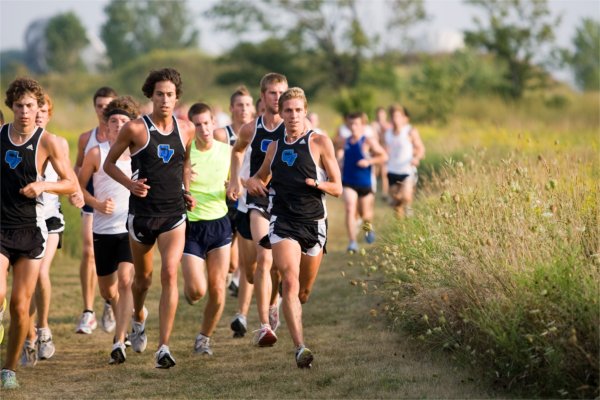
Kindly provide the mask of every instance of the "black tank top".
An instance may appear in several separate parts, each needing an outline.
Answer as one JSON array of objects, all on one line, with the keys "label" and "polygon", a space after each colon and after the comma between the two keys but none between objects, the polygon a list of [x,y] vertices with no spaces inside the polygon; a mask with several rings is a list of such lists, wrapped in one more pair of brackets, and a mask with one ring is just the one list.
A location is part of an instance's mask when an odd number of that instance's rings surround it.
[{"label": "black tank top", "polygon": [[237,136],[233,129],[231,125],[227,125],[225,128],[228,137],[228,141],[231,147],[232,146],[235,144],[235,143],[237,139]]},{"label": "black tank top", "polygon": [[43,206],[42,195],[35,199],[31,199],[19,193],[19,190],[30,183],[42,180],[36,167],[37,150],[40,138],[45,129],[38,127],[28,141],[20,145],[13,144],[9,136],[9,129],[13,124],[5,124],[0,130],[1,171],[0,175],[1,197],[0,226],[4,229],[33,228],[43,223]]},{"label": "black tank top", "polygon": [[[284,138],[285,134],[285,127],[282,121],[274,130],[270,131],[265,128],[263,121],[263,114],[256,119],[255,133],[250,146],[250,177],[254,175],[260,168],[264,160],[268,146],[272,142]],[[247,199],[248,204],[253,203],[262,207],[266,210],[269,204],[269,201],[267,197],[256,197],[248,194]]]},{"label": "black tank top", "polygon": [[161,134],[146,114],[143,118],[148,136],[146,145],[131,156],[133,179],[147,178],[146,185],[150,186],[147,196],[143,198],[132,195],[130,197],[130,212],[137,216],[154,217],[171,217],[180,216],[186,212],[185,202],[183,196],[183,168],[185,156],[185,148],[179,130],[177,120],[173,116],[173,130],[168,134]]},{"label": "black tank top", "polygon": [[306,178],[325,180],[325,172],[315,164],[309,148],[309,139],[315,132],[311,130],[292,143],[286,143],[284,138],[277,141],[277,149],[271,164],[271,170],[272,174],[270,194],[271,202],[269,210],[272,215],[284,217],[295,220],[314,221],[326,217],[325,206],[325,194],[321,190],[307,185],[305,181]]}]

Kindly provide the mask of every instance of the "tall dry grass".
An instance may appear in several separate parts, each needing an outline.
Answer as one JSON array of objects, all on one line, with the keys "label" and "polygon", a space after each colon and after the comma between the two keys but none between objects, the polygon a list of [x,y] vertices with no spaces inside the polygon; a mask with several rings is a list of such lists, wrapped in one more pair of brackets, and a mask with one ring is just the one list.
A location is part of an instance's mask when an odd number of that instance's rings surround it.
[{"label": "tall dry grass", "polygon": [[[429,347],[450,352],[455,357],[478,367],[496,383],[523,395],[559,397],[598,397],[600,245],[598,138],[593,129],[572,134],[538,129],[516,133],[502,127],[487,127],[477,123],[445,142],[439,137],[433,147],[453,149],[458,158],[442,161],[424,182],[414,217],[392,225],[382,245],[364,260],[368,275],[381,270],[385,277],[384,283],[374,284],[387,297],[382,307],[396,326],[407,329]],[[435,142],[434,128],[423,135]],[[474,146],[466,147],[466,130]]]}]

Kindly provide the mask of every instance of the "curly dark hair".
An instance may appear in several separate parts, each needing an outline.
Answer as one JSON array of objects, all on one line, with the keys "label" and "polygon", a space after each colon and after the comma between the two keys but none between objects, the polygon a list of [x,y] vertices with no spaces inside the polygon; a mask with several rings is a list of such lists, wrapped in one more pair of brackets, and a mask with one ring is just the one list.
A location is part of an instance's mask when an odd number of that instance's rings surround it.
[{"label": "curly dark hair", "polygon": [[170,81],[175,85],[176,89],[176,96],[178,100],[183,92],[182,87],[182,82],[180,74],[178,71],[172,68],[165,68],[158,70],[152,70],[147,77],[142,88],[142,92],[147,98],[151,98],[153,94],[156,82],[166,81]]},{"label": "curly dark hair", "polygon": [[105,120],[108,120],[110,116],[116,114],[120,114],[128,116],[132,119],[138,118],[140,114],[139,107],[136,101],[130,96],[121,96],[112,100],[107,106],[104,110],[103,115]]},{"label": "curly dark hair", "polygon": [[40,84],[35,79],[24,77],[22,78],[18,78],[10,84],[6,92],[5,104],[12,109],[13,103],[28,93],[32,95],[36,98],[38,107],[42,107],[45,103],[44,90]]}]

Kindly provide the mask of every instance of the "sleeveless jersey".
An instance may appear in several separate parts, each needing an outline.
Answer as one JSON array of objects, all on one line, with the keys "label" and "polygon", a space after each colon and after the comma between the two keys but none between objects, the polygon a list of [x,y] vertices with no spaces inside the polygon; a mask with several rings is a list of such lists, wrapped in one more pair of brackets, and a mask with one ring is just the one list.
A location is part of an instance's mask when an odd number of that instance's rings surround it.
[{"label": "sleeveless jersey", "polygon": [[[128,207],[130,192],[126,188],[106,174],[102,166],[110,149],[110,143],[104,142],[98,146],[100,151],[100,167],[98,171],[94,173],[92,179],[94,184],[95,192],[94,197],[100,201],[103,201],[110,197],[114,201],[115,207],[112,214],[105,214],[95,209],[94,210],[93,226],[92,229],[95,234],[118,234],[127,232],[126,223],[127,225]],[[128,176],[131,176],[131,159],[121,160],[120,158],[116,163],[117,167]]]},{"label": "sleeveless jersey", "polygon": [[[43,192],[42,195],[44,207],[44,211],[43,212],[45,220],[54,217],[60,219],[62,224],[64,225],[64,217],[61,210],[61,205],[58,195],[46,192]],[[51,163],[48,162],[45,170],[43,175],[44,181],[51,182],[58,182],[59,178]]]},{"label": "sleeveless jersey", "polygon": [[413,166],[410,164],[413,157],[413,146],[409,136],[412,129],[412,125],[407,125],[402,128],[398,134],[394,133],[393,128],[388,129],[385,134],[385,142],[387,146],[389,158],[387,164],[389,173],[400,175],[408,174],[409,176],[413,171]]},{"label": "sleeveless jersey", "polygon": [[269,212],[274,216],[279,216],[301,221],[314,221],[326,218],[325,196],[324,192],[316,188],[308,186],[305,181],[306,177],[326,182],[327,178],[325,171],[317,165],[310,151],[309,141],[312,134],[318,134],[311,130],[292,143],[286,143],[285,137],[277,141],[277,148],[271,166],[272,177],[269,195],[270,199]]},{"label": "sleeveless jersey", "polygon": [[367,188],[372,186],[372,169],[370,165],[366,168],[362,168],[357,165],[358,161],[367,158],[363,151],[363,147],[367,137],[363,134],[355,143],[351,143],[351,138],[346,139],[344,147],[344,157],[342,173],[342,182],[344,185]]},{"label": "sleeveless jersey", "polygon": [[37,151],[40,139],[44,131],[43,128],[38,127],[28,141],[20,145],[14,144],[10,138],[9,133],[12,124],[5,124],[0,130],[0,154],[1,158],[0,181],[1,191],[0,226],[4,229],[9,229],[45,227],[45,221],[43,213],[43,199],[41,195],[32,200],[18,192],[28,184],[44,179],[38,174],[37,161]]},{"label": "sleeveless jersey", "polygon": [[[255,133],[247,151],[250,151],[249,160],[249,177],[253,176],[260,168],[264,160],[268,146],[272,142],[284,138],[285,134],[285,128],[283,121],[274,129],[270,131],[264,126],[263,119],[263,114],[256,119],[256,124]],[[266,197],[256,197],[248,194],[247,197],[247,203],[252,203],[267,208],[269,201]]]},{"label": "sleeveless jersey", "polygon": [[151,186],[146,197],[141,198],[134,195],[130,195],[130,208],[133,215],[151,217],[171,217],[180,216],[186,212],[185,202],[183,196],[183,168],[185,156],[185,145],[179,131],[177,120],[173,116],[173,130],[169,133],[161,133],[148,116],[144,115],[143,120],[146,126],[147,138],[146,145],[131,156],[132,174],[133,179],[147,178],[145,184]]},{"label": "sleeveless jersey", "polygon": [[235,143],[237,139],[237,136],[233,129],[234,128],[230,125],[227,125],[225,128],[228,138],[228,142],[230,146],[233,146]]},{"label": "sleeveless jersey", "polygon": [[91,132],[85,147],[84,150],[84,156],[88,151],[96,146],[98,146],[101,142],[98,141],[97,136],[98,127],[96,127]]},{"label": "sleeveless jersey", "polygon": [[187,215],[190,221],[208,220],[215,220],[221,218],[227,214],[228,209],[225,201],[226,197],[226,190],[224,184],[228,177],[231,157],[231,146],[218,141],[214,140],[212,146],[208,151],[201,151],[196,148],[195,141],[192,144],[190,157],[193,168],[196,173],[194,178],[190,181],[190,191],[192,195],[197,201],[197,205],[192,211],[188,211]]}]

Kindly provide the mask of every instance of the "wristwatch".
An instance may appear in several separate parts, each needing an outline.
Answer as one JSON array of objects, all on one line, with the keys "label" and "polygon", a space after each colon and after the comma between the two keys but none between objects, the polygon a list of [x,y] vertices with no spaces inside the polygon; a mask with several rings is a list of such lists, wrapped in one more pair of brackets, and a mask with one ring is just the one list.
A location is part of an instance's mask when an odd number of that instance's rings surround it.
[{"label": "wristwatch", "polygon": [[318,179],[315,179],[315,188],[318,188],[320,181],[319,183]]}]

